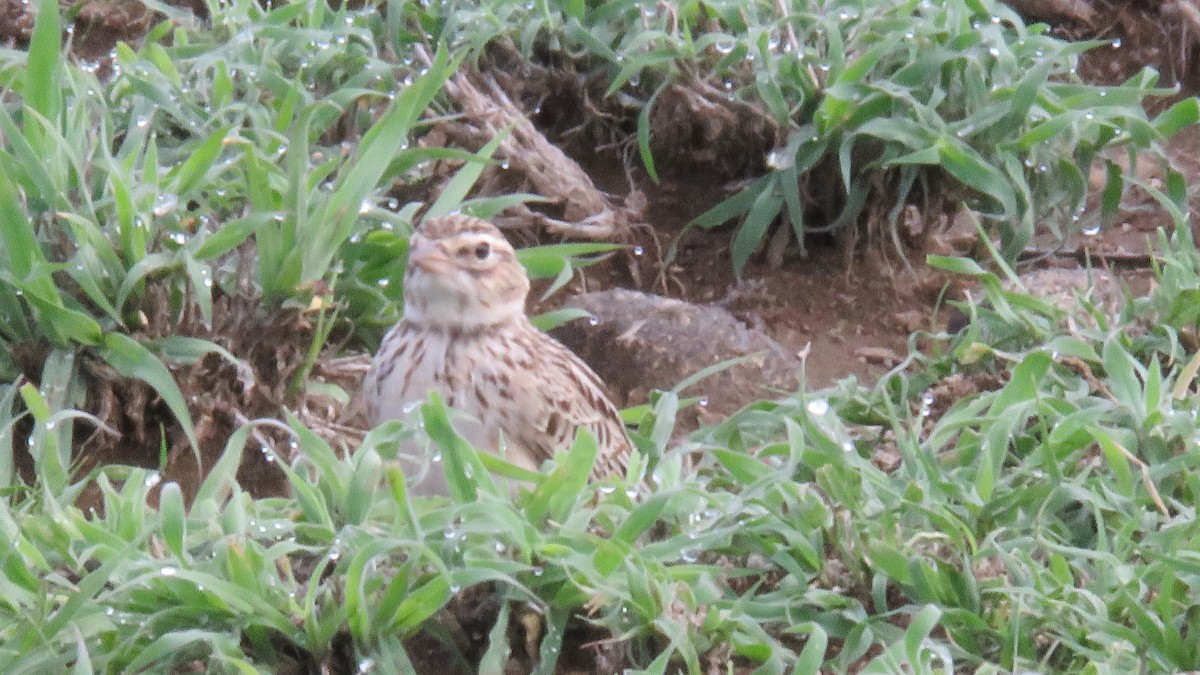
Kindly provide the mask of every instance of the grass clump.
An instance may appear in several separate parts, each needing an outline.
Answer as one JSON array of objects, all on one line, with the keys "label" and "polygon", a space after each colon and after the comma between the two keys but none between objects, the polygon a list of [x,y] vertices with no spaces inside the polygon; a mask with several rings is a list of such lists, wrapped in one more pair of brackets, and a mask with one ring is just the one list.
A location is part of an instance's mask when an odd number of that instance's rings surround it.
[{"label": "grass clump", "polygon": [[[694,224],[709,228],[739,221],[730,255],[739,276],[748,260],[769,241],[776,265],[791,233],[803,252],[806,233],[839,233],[894,247],[901,257],[914,236],[936,231],[939,217],[968,202],[1000,236],[1005,257],[1014,260],[1040,226],[1060,236],[1099,224],[1111,224],[1125,191],[1139,180],[1122,175],[1116,158],[1146,153],[1166,164],[1160,143],[1198,118],[1195,101],[1184,101],[1151,121],[1141,107],[1145,101],[1171,92],[1157,87],[1158,74],[1148,68],[1117,87],[1081,84],[1075,66],[1084,50],[1118,48],[1119,42],[1067,42],[1050,36],[1046,24],[1029,24],[1001,2],[870,1],[823,2],[807,8],[777,3],[620,3],[594,7],[583,3],[439,3],[427,11],[437,17],[437,35],[482,53],[484,45],[511,44],[534,63],[577,69],[604,80],[614,118],[632,121],[617,133],[617,143],[635,147],[648,173],[656,179],[659,165],[752,178],[724,202],[698,217]],[[1104,207],[1096,224],[1083,209],[1094,162],[1108,168]],[[920,223],[904,222],[907,206],[917,207]],[[567,105],[558,99],[542,106]]]},{"label": "grass clump", "polygon": [[[505,200],[468,198],[496,143],[475,154],[416,142],[450,108],[441,91],[463,55],[431,45],[429,66],[406,58],[431,37],[480,47],[531,15],[540,19],[517,40],[529,51],[583,44],[585,62],[610,64],[614,91],[665,93],[686,76],[717,79],[721,105],[751,104],[791,139],[750,201],[734,256],[744,262],[770,209],[796,216],[782,188],[836,155],[848,205],[860,174],[898,180],[896,207],[937,168],[980,193],[1017,242],[1035,204],[1076,208],[1070,180],[1064,198],[1039,197],[1054,171],[1083,173],[1082,157],[1113,143],[1152,144],[1195,116],[1186,103],[1150,123],[1132,111],[1150,80],[1101,91],[1059,81],[1073,48],[1051,40],[988,5],[848,4],[781,18],[772,6],[608,6],[497,3],[470,14],[391,3],[383,13],[336,10],[316,1],[265,9],[250,1],[210,7],[212,24],[195,30],[162,22],[139,48],[117,46],[117,74],[103,82],[63,57],[57,4],[44,1],[29,51],[0,53],[6,94],[0,107],[0,335],[6,346],[0,389],[0,530],[0,660],[10,672],[240,671],[357,671],[627,669],[653,673],[740,669],[757,672],[1112,671],[1197,669],[1194,606],[1199,257],[1185,227],[1159,242],[1155,292],[1114,309],[1086,302],[1063,306],[1028,296],[970,260],[933,261],[979,280],[987,297],[962,335],[919,352],[873,387],[853,382],[758,403],[677,443],[669,441],[681,402],[672,391],[630,415],[639,452],[632,478],[586,484],[596,444],[583,435],[513,499],[505,482],[522,472],[475,451],[452,432],[444,405],[431,399],[419,429],[388,423],[346,443],[305,415],[305,397],[350,398],[336,381],[316,381],[322,349],[373,336],[395,318],[407,229],[419,210],[496,212]],[[416,441],[440,452],[454,498],[414,499],[391,461],[402,443]],[[565,281],[577,263],[612,246],[572,244],[523,252],[530,274]],[[403,188],[437,179],[440,196],[408,201]],[[1178,212],[1182,178],[1172,174],[1161,197]],[[1067,144],[1044,174],[1036,168],[1055,142]],[[647,149],[654,105],[638,108]],[[254,489],[264,472],[278,477],[278,490]],[[917,15],[922,35],[896,39]],[[911,44],[931,46],[906,67]],[[825,140],[807,147],[809,122]]]}]

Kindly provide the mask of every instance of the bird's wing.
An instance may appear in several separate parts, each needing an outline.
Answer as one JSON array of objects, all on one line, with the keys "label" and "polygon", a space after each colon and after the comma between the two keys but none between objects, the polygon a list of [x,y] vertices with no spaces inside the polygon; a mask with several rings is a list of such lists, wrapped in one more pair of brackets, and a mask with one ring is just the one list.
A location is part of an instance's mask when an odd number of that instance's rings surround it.
[{"label": "bird's wing", "polygon": [[513,395],[528,401],[529,405],[521,406],[517,421],[504,430],[508,440],[531,454],[535,466],[552,457],[557,450],[570,446],[579,427],[587,428],[597,440],[599,452],[592,478],[599,478],[613,474],[625,475],[632,447],[616,407],[611,403],[599,378],[583,361],[559,343],[539,332],[535,343],[530,351],[539,358],[520,364],[513,381]]}]

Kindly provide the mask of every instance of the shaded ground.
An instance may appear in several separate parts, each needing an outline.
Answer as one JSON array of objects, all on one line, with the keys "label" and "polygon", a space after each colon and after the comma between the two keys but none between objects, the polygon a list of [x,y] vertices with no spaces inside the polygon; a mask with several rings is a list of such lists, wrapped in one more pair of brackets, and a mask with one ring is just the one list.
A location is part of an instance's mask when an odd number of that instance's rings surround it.
[{"label": "shaded ground", "polygon": [[[893,263],[848,259],[832,238],[807,242],[807,256],[791,250],[780,269],[771,269],[759,255],[750,261],[741,280],[734,277],[729,250],[734,230],[732,226],[709,231],[685,227],[694,217],[721,201],[729,193],[724,182],[707,176],[670,177],[655,185],[642,171],[634,171],[636,187],[648,198],[646,220],[654,225],[657,241],[645,237],[638,283],[619,267],[610,268],[609,273],[583,272],[588,289],[608,285],[631,286],[695,302],[720,304],[751,327],[761,329],[795,354],[807,353],[806,380],[809,388],[825,386],[845,376],[873,377],[885,371],[907,351],[906,341],[911,331],[929,327],[940,286],[939,277],[922,271],[898,271]],[[584,165],[600,188],[619,194],[629,191],[623,172],[595,161]],[[677,255],[673,261],[662,261],[671,243],[678,237]]]}]

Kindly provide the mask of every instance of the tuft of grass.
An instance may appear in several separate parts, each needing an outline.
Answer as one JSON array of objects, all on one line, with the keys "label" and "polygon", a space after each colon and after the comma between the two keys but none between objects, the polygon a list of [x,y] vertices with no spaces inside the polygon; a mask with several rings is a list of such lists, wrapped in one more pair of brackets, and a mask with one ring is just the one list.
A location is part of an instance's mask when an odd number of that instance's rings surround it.
[{"label": "tuft of grass", "polygon": [[[1125,190],[1141,181],[1123,174],[1113,156],[1147,153],[1163,161],[1162,141],[1200,119],[1196,101],[1188,99],[1150,120],[1141,106],[1149,98],[1174,93],[1157,85],[1158,74],[1149,68],[1116,87],[1081,84],[1075,70],[1079,54],[1090,49],[1120,49],[1119,41],[1068,42],[1050,36],[1046,24],[1029,24],[999,1],[844,0],[803,7],[763,0],[752,3],[609,3],[602,6],[551,2],[438,3],[421,14],[444,40],[477,54],[494,41],[511,41],[529,60],[564,60],[607,76],[607,94],[636,114],[635,144],[648,174],[658,178],[652,147],[678,144],[652,135],[676,133],[686,119],[656,124],[656,104],[682,87],[695,102],[684,106],[695,117],[716,110],[722,136],[748,137],[763,133],[775,144],[747,162],[752,179],[725,201],[696,218],[694,224],[707,229],[738,221],[730,253],[738,275],[778,222],[792,231],[802,251],[806,234],[859,229],[879,244],[890,244],[906,260],[901,216],[908,205],[917,205],[930,224],[965,201],[1000,235],[1004,256],[1013,261],[1040,227],[1060,237],[1083,228],[1112,223]],[[1103,208],[1096,223],[1083,209],[1093,162],[1108,168]],[[1167,210],[1177,211],[1173,197],[1150,189]],[[1170,168],[1170,183],[1183,180]]]}]

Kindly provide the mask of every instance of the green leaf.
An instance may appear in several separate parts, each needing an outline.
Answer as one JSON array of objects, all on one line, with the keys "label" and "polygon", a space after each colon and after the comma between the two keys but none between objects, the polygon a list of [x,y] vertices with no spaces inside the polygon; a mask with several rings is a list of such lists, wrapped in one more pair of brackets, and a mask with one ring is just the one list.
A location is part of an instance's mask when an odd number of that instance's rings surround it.
[{"label": "green leaf", "polygon": [[1139,423],[1146,415],[1146,403],[1143,397],[1143,391],[1138,376],[1141,366],[1121,344],[1119,338],[1111,337],[1105,341],[1102,350],[1102,357],[1108,385],[1116,399],[1135,412]]},{"label": "green leaf", "polygon": [[1124,187],[1124,179],[1120,166],[1111,160],[1107,162],[1106,183],[1101,195],[1102,214],[1101,219],[1102,224],[1107,226],[1114,222],[1118,214]]},{"label": "green leaf", "polygon": [[737,193],[721,202],[693,219],[692,223],[703,228],[710,229],[724,224],[744,214],[749,211],[763,192],[769,189],[773,179],[773,175],[768,175],[755,180]]},{"label": "green leaf", "polygon": [[805,641],[804,646],[795,665],[794,675],[818,675],[821,671],[821,667],[824,662],[825,654],[828,644],[828,633],[818,624],[813,621],[789,628],[788,633],[808,633],[809,637]]},{"label": "green leaf", "polygon": [[501,143],[510,133],[512,129],[505,129],[500,132],[475,154],[472,159],[464,164],[447,183],[434,203],[428,209],[425,218],[430,219],[446,215],[458,210],[466,196],[478,179],[485,167],[489,165],[492,156]]},{"label": "green leaf", "polygon": [[163,485],[160,495],[159,506],[159,511],[161,522],[161,531],[166,548],[178,559],[184,560],[184,545],[187,529],[183,497],[178,483],[172,481]]},{"label": "green leaf", "polygon": [[40,0],[29,47],[27,67],[23,87],[23,94],[28,105],[48,120],[58,120],[62,105],[61,90],[62,69],[62,56],[60,8],[57,0]]},{"label": "green leaf", "polygon": [[199,461],[199,444],[195,435],[194,426],[184,398],[169,370],[143,345],[130,337],[120,333],[110,333],[105,335],[99,350],[102,359],[124,376],[141,380],[153,388],[162,398],[181,426]]},{"label": "green leaf", "polygon": [[591,314],[583,310],[574,308],[561,308],[561,309],[549,311],[530,318],[531,323],[541,331],[547,332],[576,320],[592,316]]},{"label": "green leaf", "polygon": [[653,495],[640,504],[636,506],[620,524],[617,531],[613,533],[612,541],[628,545],[632,545],[636,539],[656,523],[659,516],[670,502],[670,495],[660,493]]},{"label": "green leaf", "polygon": [[170,189],[181,197],[189,194],[206,176],[220,156],[225,140],[229,133],[229,127],[220,127],[189,154],[188,158],[167,176],[167,185]]},{"label": "green leaf", "polygon": [[478,673],[501,673],[506,672],[506,665],[509,661],[511,649],[508,634],[510,609],[513,603],[509,601],[507,593],[500,601],[500,609],[492,628],[488,636],[488,647],[479,663]]},{"label": "green leaf", "polygon": [[[446,48],[439,48],[429,69],[410,86],[402,90],[382,117],[372,125],[359,144],[357,158],[352,167],[340,177],[333,194],[316,219],[297,235],[304,239],[303,267],[299,282],[304,283],[313,282],[325,276],[336,253],[353,230],[363,200],[375,189],[388,170],[396,156],[407,143],[412,127],[457,66],[458,60],[449,58]],[[297,156],[296,162],[304,161],[304,156]]]},{"label": "green leaf", "polygon": [[1133,472],[1127,452],[1123,446],[1105,429],[1093,426],[1088,429],[1092,437],[1100,447],[1105,459],[1115,479],[1114,488],[1124,495],[1132,497],[1135,485]]},{"label": "green leaf", "polygon": [[245,446],[254,427],[248,424],[239,428],[230,436],[220,458],[208,471],[193,500],[193,509],[209,501],[221,503],[236,484],[236,474],[244,454]]},{"label": "green leaf", "polygon": [[642,107],[639,113],[637,121],[637,138],[639,153],[647,174],[655,183],[660,182],[654,161],[650,143],[651,117],[652,108],[658,96],[669,84],[669,80],[664,80]]},{"label": "green leaf", "polygon": [[537,522],[546,517],[558,522],[564,521],[573,506],[583,492],[593,469],[599,448],[594,436],[584,427],[579,427],[573,445],[564,453],[560,453],[553,472],[540,481],[532,497],[526,504],[526,511],[531,521]]},{"label": "green leaf", "polygon": [[407,633],[414,630],[444,606],[451,596],[450,584],[445,574],[437,574],[420,586],[412,590],[401,603],[392,617],[383,617],[386,632]]},{"label": "green leaf", "polygon": [[751,485],[772,473],[772,469],[756,458],[736,451],[718,448],[712,451],[715,458],[732,476],[744,485]]},{"label": "green leaf", "polygon": [[926,257],[927,264],[934,268],[958,274],[968,275],[973,277],[994,276],[973,259],[964,257],[955,257],[936,255],[931,254]]},{"label": "green leaf", "polygon": [[956,139],[944,136],[937,144],[941,166],[962,183],[992,197],[1003,209],[1006,216],[1013,217],[1017,214],[1016,197],[1010,184],[1000,170],[990,164],[973,149]]},{"label": "green leaf", "polygon": [[[574,243],[550,244],[521,249],[517,251],[517,259],[525,269],[528,277],[532,280],[555,278],[576,269],[600,260],[597,255],[618,250],[624,247],[619,244],[592,242],[578,242]],[[597,256],[592,258],[585,259],[581,256]]]},{"label": "green leaf", "polygon": [[910,666],[917,671],[923,671],[926,661],[922,656],[923,648],[930,634],[937,625],[942,615],[942,610],[935,605],[927,605],[914,615],[904,632],[904,642]]},{"label": "green leaf", "polygon": [[493,494],[500,494],[485,464],[480,460],[478,452],[454,429],[450,421],[448,410],[438,392],[431,390],[428,402],[422,405],[421,411],[427,435],[442,450],[443,460],[442,464],[450,494],[459,503],[469,503],[475,501],[480,487]]},{"label": "green leaf", "polygon": [[777,192],[773,181],[768,187],[761,192],[755,200],[743,224],[735,236],[732,246],[732,255],[735,274],[740,278],[746,264],[753,253],[758,249],[766,235],[768,229],[778,216],[783,204],[783,199]]},{"label": "green leaf", "polygon": [[1200,122],[1200,97],[1190,96],[1172,105],[1172,106],[1154,118],[1152,123],[1156,131],[1166,137],[1170,137],[1184,129]]}]

